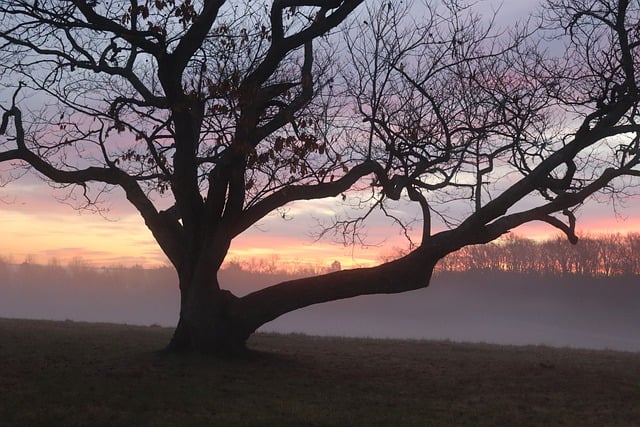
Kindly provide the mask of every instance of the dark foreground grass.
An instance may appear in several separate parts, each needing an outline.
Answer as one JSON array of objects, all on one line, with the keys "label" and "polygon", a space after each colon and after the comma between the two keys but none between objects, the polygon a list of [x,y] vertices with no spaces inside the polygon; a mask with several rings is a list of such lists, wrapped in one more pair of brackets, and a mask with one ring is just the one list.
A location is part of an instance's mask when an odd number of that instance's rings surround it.
[{"label": "dark foreground grass", "polygon": [[249,342],[254,354],[241,361],[224,361],[193,357],[160,356],[156,352],[170,339],[171,329],[101,324],[0,319],[0,426],[398,426],[442,426],[471,425],[524,426],[529,425],[578,426],[640,425],[640,354],[531,347],[516,347],[440,342],[322,338],[293,335],[258,334]]}]

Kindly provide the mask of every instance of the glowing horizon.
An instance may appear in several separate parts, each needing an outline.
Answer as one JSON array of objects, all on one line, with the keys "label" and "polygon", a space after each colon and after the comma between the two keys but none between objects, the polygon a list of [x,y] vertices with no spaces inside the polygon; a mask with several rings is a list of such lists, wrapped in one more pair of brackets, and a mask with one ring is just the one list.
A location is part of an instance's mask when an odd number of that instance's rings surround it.
[{"label": "glowing horizon", "polygon": [[[27,189],[12,203],[0,203],[0,228],[4,236],[0,256],[17,264],[27,259],[42,264],[55,261],[65,265],[80,260],[92,266],[132,266],[155,267],[170,264],[139,215],[126,205],[116,205],[115,213],[109,214],[108,219],[83,211],[76,211],[48,196],[43,196],[47,186],[40,182],[41,189],[31,188],[36,193],[29,198]],[[377,265],[408,247],[407,241],[388,225],[376,224],[368,231],[377,244],[367,248],[346,246],[325,241],[315,242],[308,234],[309,224],[289,222],[274,217],[249,230],[234,240],[226,260],[245,262],[264,260],[284,266],[328,267],[336,260],[345,268]],[[633,199],[625,211],[629,219],[619,219],[597,207],[579,217],[577,230],[579,234],[590,235],[640,232],[640,217],[631,215],[640,211],[640,201]],[[544,223],[534,222],[517,228],[512,231],[517,236],[541,240],[560,235],[560,231]],[[307,213],[326,208],[312,204]],[[299,217],[304,210],[296,207]]]}]

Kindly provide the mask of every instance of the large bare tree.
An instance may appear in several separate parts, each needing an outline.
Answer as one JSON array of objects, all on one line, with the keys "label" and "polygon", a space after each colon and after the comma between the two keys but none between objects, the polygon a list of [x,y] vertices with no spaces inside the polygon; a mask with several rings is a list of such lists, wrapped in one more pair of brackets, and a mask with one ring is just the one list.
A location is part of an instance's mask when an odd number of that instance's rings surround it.
[{"label": "large bare tree", "polygon": [[[427,286],[437,260],[467,245],[489,242],[528,221],[541,220],[561,229],[575,242],[575,208],[597,191],[618,191],[639,176],[637,56],[640,16],[636,4],[623,1],[549,1],[542,23],[500,32],[459,1],[434,2],[422,8],[400,2],[373,3],[356,12],[363,0],[274,0],[270,2],[165,0],[120,2],[79,0],[0,1],[0,57],[6,98],[0,130],[0,162],[17,162],[80,195],[87,207],[98,206],[103,191],[119,187],[137,210],[179,275],[181,316],[168,350],[224,354],[243,350],[246,339],[261,325],[287,312],[313,304],[366,294],[402,292]],[[357,234],[369,212],[378,206],[404,227],[402,220],[385,207],[399,198],[414,202],[422,213],[423,236],[406,255],[376,267],[347,270],[286,282],[238,298],[221,287],[216,276],[233,239],[269,214],[293,202],[338,196],[351,191],[366,205],[365,214],[325,225],[347,236]],[[552,38],[564,44],[561,55],[546,54],[544,42]],[[446,223],[446,231],[432,232],[432,215]],[[23,117],[21,104],[34,109],[39,101],[41,108]]]}]

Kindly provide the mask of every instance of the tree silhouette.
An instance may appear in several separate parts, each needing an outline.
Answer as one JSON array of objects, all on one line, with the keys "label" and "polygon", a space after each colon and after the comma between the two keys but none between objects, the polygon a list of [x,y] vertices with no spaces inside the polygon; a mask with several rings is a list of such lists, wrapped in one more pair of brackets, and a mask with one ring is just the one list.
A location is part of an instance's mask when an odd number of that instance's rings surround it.
[{"label": "tree silhouette", "polygon": [[[242,349],[247,338],[261,325],[289,311],[317,303],[367,294],[401,292],[427,286],[438,259],[468,245],[486,243],[531,220],[546,221],[576,242],[574,209],[590,196],[603,190],[619,194],[640,174],[637,118],[638,94],[636,67],[640,10],[630,2],[602,0],[595,7],[579,1],[548,1],[544,23],[507,33],[496,31],[460,1],[426,7],[423,18],[414,18],[412,6],[393,1],[355,13],[362,0],[276,0],[269,2],[165,0],[117,2],[82,1],[4,1],[0,2],[3,87],[11,92],[1,123],[0,162],[20,162],[78,196],[79,207],[98,207],[103,192],[119,187],[141,216],[178,274],[181,297],[180,319],[168,349],[227,355]],[[404,198],[421,207],[423,227],[421,240],[407,255],[376,267],[347,270],[281,283],[239,298],[221,288],[216,276],[232,240],[265,216],[292,202],[339,196],[351,191],[361,202],[366,214],[337,221],[326,228],[354,240],[369,213],[378,208],[403,227],[409,226],[387,203]],[[561,56],[546,55],[543,42],[554,37],[566,46]],[[39,101],[39,110],[24,118],[18,104],[32,105]],[[449,226],[445,231],[432,232],[433,215]]]}]

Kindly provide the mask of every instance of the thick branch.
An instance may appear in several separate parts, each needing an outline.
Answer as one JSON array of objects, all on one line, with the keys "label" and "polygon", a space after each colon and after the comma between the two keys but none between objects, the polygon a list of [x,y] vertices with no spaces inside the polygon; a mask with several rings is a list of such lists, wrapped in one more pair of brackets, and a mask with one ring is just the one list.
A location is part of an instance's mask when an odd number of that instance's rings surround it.
[{"label": "thick branch", "polygon": [[431,214],[429,204],[428,202],[422,193],[412,186],[408,186],[407,189],[410,200],[414,201],[419,203],[421,209],[423,220],[423,225],[422,234],[421,245],[425,245],[431,236]]},{"label": "thick branch", "polygon": [[[326,33],[343,22],[364,0],[339,0],[325,1],[299,0],[275,0],[272,7],[272,42],[266,56],[257,68],[245,78],[245,85],[251,86],[265,82],[274,72],[284,57],[290,52],[302,46],[306,43]],[[328,9],[334,9],[330,15],[326,16],[322,15],[320,19],[316,19],[306,29],[284,38],[281,15],[277,18],[284,8],[292,6],[318,6],[323,7],[323,14]]]},{"label": "thick branch", "polygon": [[[313,78],[312,74],[313,54],[312,42],[310,41],[304,45],[304,62],[302,67],[300,84],[302,89],[298,96],[293,101],[288,104],[283,105],[277,115],[267,123],[256,130],[257,140],[260,141],[283,126],[293,118],[295,113],[305,106],[312,98],[314,94],[313,87]],[[267,98],[265,101],[269,101]]]},{"label": "thick branch", "polygon": [[0,162],[15,160],[21,160],[29,164],[38,172],[56,183],[84,185],[89,182],[100,182],[121,187],[125,191],[127,198],[138,210],[161,247],[172,263],[177,266],[182,252],[182,236],[181,227],[175,218],[158,212],[156,208],[146,195],[134,177],[115,167],[104,168],[96,167],[74,170],[64,170],[57,168],[27,148],[24,139],[24,132],[20,110],[16,106],[3,114],[2,122],[0,126],[0,134],[5,134],[9,117],[13,115],[16,132],[16,141],[17,149],[0,152]]},{"label": "thick branch", "polygon": [[95,12],[94,7],[91,2],[84,0],[73,0],[73,3],[83,15],[87,21],[93,25],[95,30],[102,31],[106,31],[121,37],[142,50],[157,56],[162,52],[163,46],[149,40],[147,36],[155,34],[148,31],[138,31],[132,30],[121,25],[115,21],[105,17]]},{"label": "thick branch", "polygon": [[194,21],[184,36],[180,40],[179,44],[170,56],[175,63],[176,69],[182,72],[193,55],[201,46],[203,41],[207,35],[218,15],[219,10],[226,0],[212,0],[204,3],[205,5],[202,11]]},{"label": "thick branch", "polygon": [[313,185],[303,185],[287,186],[265,198],[250,208],[245,211],[237,221],[233,231],[233,235],[238,235],[247,229],[269,213],[293,201],[317,199],[329,197],[334,197],[347,190],[363,177],[376,171],[380,172],[382,168],[376,162],[370,161],[366,162],[354,167],[342,177],[332,182]]},{"label": "thick branch", "polygon": [[461,234],[468,244],[480,244],[492,241],[516,227],[532,221],[544,221],[558,228],[567,234],[570,240],[575,240],[575,224],[572,215],[568,215],[570,224],[568,226],[556,218],[551,217],[552,213],[563,212],[582,203],[589,197],[606,186],[614,179],[623,175],[640,176],[640,171],[625,169],[608,168],[604,171],[599,178],[575,193],[563,193],[547,204],[524,211],[504,216],[484,226],[480,226],[474,229],[462,228],[441,233],[439,234]]},{"label": "thick branch", "polygon": [[253,331],[263,324],[276,318],[285,313],[314,304],[363,295],[399,293],[428,286],[433,269],[441,254],[435,251],[428,252],[423,248],[419,248],[403,258],[375,267],[341,271],[319,276],[289,281],[257,291],[242,298],[237,303],[236,314],[245,325],[248,330]]},{"label": "thick branch", "polygon": [[[468,228],[472,229],[490,222],[506,213],[508,209],[537,188],[543,187],[548,180],[549,174],[561,164],[570,164],[579,152],[605,138],[629,132],[639,131],[639,127],[635,125],[614,126],[615,122],[611,124],[600,122],[603,124],[590,130],[580,131],[576,134],[574,140],[552,154],[526,176],[514,184],[497,197],[489,202],[479,210],[468,218],[461,224],[460,228]],[[616,116],[615,121],[619,120],[621,114]],[[561,210],[565,207],[554,210]]]}]

